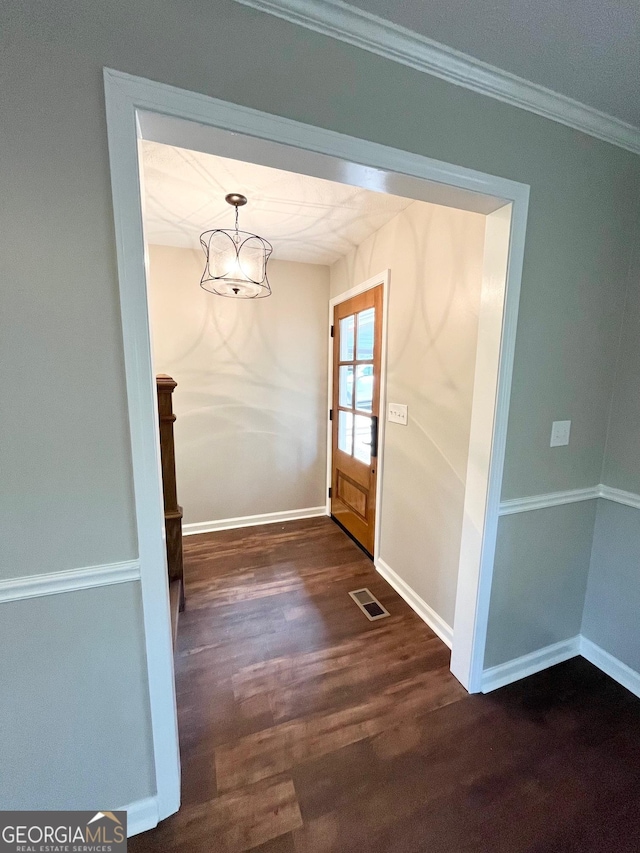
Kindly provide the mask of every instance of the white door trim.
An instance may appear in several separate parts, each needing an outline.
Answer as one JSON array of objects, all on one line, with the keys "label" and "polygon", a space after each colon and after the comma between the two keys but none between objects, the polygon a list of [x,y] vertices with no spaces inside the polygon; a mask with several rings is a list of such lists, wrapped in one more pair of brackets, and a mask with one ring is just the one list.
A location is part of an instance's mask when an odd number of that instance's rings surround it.
[{"label": "white door trim", "polygon": [[525,228],[517,203],[513,202],[486,216],[481,298],[478,325],[478,332],[460,553],[454,616],[451,671],[470,692],[480,692],[482,686],[491,586],[497,538],[507,429]]},{"label": "white door trim", "polygon": [[269,114],[105,68],[105,97],[114,216],[135,503],[159,820],[179,808],[180,779],[172,648],[163,532],[164,526],[158,446],[156,402],[149,335],[138,145],[141,118],[145,113],[159,119],[192,121],[197,132],[205,127],[230,131],[259,151],[268,142],[288,147],[291,164],[303,162],[314,152],[326,161],[333,157],[346,165],[344,183],[364,182],[359,185],[388,190],[394,180],[409,179],[452,188],[463,198],[479,193],[512,204],[507,292],[500,357],[495,426],[493,432],[480,565],[474,569],[479,583],[456,612],[456,630],[464,622],[466,651],[457,658],[469,664],[454,673],[470,691],[480,690],[500,495],[529,195],[527,185]]},{"label": "white door trim", "polygon": [[150,709],[156,784],[157,819],[161,820],[176,812],[180,805],[180,765],[167,566],[164,536],[164,511],[160,465],[157,402],[151,353],[146,286],[146,256],[143,229],[138,151],[138,127],[136,106],[145,100],[134,86],[126,92],[114,76],[107,74],[105,78],[106,111],[118,271],[134,493]]},{"label": "white door trim", "polygon": [[[328,394],[327,415],[333,404],[333,340],[330,331],[332,325],[335,306],[378,286],[383,285],[382,344],[380,370],[380,393],[378,427],[378,445],[376,495],[376,508],[374,532],[374,564],[379,560],[380,528],[380,520],[382,493],[381,487],[383,468],[386,402],[387,346],[389,293],[391,274],[390,268],[385,270],[329,300],[328,333],[329,337],[328,358]],[[331,501],[327,494],[332,482],[332,429],[328,425],[327,434],[326,507],[327,515],[331,515]]]}]

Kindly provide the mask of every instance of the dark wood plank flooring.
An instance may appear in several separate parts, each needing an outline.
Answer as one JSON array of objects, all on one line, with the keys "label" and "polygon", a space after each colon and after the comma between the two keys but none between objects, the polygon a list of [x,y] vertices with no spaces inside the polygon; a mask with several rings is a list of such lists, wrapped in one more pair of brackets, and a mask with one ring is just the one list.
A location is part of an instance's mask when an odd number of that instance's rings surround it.
[{"label": "dark wood plank flooring", "polygon": [[[182,809],[154,830],[129,840],[132,853],[151,851],[289,853],[419,853],[587,853],[640,852],[640,701],[580,658],[486,696],[468,696],[448,670],[449,650],[374,571],[370,562],[337,526],[325,518],[185,538],[186,611],[179,618],[176,670],[183,778]],[[371,624],[346,593],[367,585],[392,615]]]}]

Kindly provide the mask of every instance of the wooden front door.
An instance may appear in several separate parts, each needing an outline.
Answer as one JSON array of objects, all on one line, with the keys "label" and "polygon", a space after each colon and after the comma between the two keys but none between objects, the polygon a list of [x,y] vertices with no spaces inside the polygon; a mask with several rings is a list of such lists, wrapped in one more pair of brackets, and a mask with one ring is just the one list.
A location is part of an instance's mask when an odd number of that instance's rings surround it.
[{"label": "wooden front door", "polygon": [[363,547],[369,554],[373,555],[376,511],[377,453],[380,394],[380,378],[382,335],[382,307],[383,289],[380,285],[335,306],[333,322],[333,373],[331,514]]}]

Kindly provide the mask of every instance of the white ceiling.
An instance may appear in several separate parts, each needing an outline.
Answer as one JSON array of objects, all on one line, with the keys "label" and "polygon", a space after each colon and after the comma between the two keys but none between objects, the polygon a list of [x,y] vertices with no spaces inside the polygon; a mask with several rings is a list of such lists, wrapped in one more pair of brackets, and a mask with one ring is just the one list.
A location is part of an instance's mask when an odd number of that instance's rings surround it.
[{"label": "white ceiling", "polygon": [[412,202],[408,199],[257,165],[143,140],[141,144],[144,175],[146,237],[149,243],[200,249],[199,234],[208,229],[234,227],[234,211],[223,199],[228,192],[239,192],[248,197],[248,204],[240,210],[239,228],[259,234],[273,244],[275,259],[322,264],[331,264],[361,243]]},{"label": "white ceiling", "polygon": [[394,4],[384,0],[349,0],[351,5],[411,30],[532,82],[536,83],[640,127],[640,0],[494,0],[398,0]]}]

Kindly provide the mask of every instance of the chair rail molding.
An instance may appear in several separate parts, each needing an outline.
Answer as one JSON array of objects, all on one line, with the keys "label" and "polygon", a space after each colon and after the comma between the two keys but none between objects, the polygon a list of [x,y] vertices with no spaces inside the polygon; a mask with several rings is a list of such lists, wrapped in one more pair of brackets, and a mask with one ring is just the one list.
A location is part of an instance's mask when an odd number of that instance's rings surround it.
[{"label": "chair rail molding", "polygon": [[568,504],[597,499],[600,495],[599,486],[592,487],[524,497],[508,500],[501,502],[499,512],[500,516],[514,514]]},{"label": "chair rail molding", "polygon": [[602,484],[599,487],[599,497],[633,508],[640,509],[640,495]]},{"label": "chair rail molding", "polygon": [[640,510],[640,495],[622,490],[603,484],[591,487],[523,497],[500,502],[499,516],[513,514],[597,499],[605,499]]},{"label": "chair rail molding", "polygon": [[81,590],[140,580],[140,565],[138,560],[128,561],[46,573],[22,577],[0,580],[0,602],[7,602]]},{"label": "chair rail molding", "polygon": [[275,16],[433,76],[543,117],[635,153],[640,153],[640,128],[564,95],[510,73],[372,14],[337,0],[235,0],[240,4]]}]

